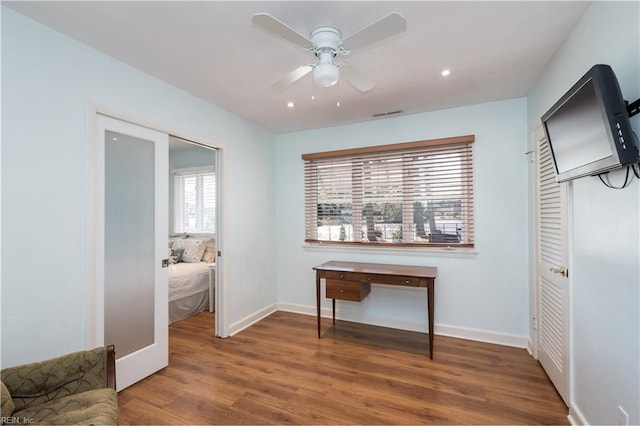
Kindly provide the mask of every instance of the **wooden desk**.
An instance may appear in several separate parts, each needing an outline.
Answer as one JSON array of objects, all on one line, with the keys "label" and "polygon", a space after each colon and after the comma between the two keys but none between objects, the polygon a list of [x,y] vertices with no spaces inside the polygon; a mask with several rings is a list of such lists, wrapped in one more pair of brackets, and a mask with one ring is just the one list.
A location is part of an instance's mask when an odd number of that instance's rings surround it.
[{"label": "wooden desk", "polygon": [[318,338],[321,337],[321,285],[321,279],[326,279],[326,296],[332,299],[333,321],[335,325],[335,299],[361,301],[369,292],[371,283],[427,288],[428,329],[430,358],[433,359],[434,297],[435,280],[437,273],[437,267],[428,267],[362,263],[334,261],[330,261],[312,268],[316,271],[317,326]]}]

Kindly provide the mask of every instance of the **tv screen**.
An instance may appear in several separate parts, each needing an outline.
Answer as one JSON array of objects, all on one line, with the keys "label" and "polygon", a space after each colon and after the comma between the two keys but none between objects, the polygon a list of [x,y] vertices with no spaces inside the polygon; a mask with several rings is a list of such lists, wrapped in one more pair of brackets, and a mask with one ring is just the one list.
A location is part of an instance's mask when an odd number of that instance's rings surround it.
[{"label": "tv screen", "polygon": [[638,148],[633,138],[625,103],[613,70],[607,65],[594,65],[542,118],[543,125],[552,154],[556,171],[557,181],[562,182],[585,176],[601,174],[610,170],[638,162],[639,157]]}]

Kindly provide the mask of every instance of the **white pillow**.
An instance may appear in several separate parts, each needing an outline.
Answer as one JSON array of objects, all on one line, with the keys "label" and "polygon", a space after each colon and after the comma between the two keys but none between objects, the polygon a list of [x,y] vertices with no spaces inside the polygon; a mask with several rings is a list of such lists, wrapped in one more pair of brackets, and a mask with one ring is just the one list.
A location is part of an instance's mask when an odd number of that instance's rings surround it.
[{"label": "white pillow", "polygon": [[205,250],[203,254],[202,259],[203,262],[212,263],[215,261],[215,239],[213,238],[209,238],[211,239],[205,240]]},{"label": "white pillow", "polygon": [[168,247],[171,248],[172,248],[175,242],[180,240],[181,239],[187,238],[186,234],[181,234],[179,235],[170,235],[168,241]]},{"label": "white pillow", "polygon": [[206,244],[205,240],[192,238],[186,238],[184,239],[176,240],[174,243],[173,248],[183,248],[182,261],[186,263],[196,263],[201,262],[205,249]]}]

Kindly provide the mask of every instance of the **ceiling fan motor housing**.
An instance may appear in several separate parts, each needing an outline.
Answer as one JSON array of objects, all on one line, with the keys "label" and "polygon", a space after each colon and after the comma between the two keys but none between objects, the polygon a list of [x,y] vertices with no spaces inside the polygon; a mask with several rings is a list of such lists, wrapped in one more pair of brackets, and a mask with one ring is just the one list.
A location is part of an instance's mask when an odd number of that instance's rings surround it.
[{"label": "ceiling fan motor housing", "polygon": [[325,26],[327,27],[319,27],[312,32],[310,38],[314,46],[317,57],[320,57],[321,52],[331,51],[335,57],[342,42],[342,34],[337,28]]}]

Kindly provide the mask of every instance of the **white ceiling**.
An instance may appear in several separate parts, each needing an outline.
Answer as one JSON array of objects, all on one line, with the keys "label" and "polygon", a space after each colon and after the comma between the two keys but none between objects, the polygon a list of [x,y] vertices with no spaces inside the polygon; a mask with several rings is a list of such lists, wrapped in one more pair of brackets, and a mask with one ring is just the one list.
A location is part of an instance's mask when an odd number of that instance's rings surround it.
[{"label": "white ceiling", "polygon": [[[544,68],[588,7],[589,2],[531,1],[506,2],[456,1],[436,2],[424,1],[404,2],[320,1],[316,2],[272,1],[246,2],[197,1],[99,2],[4,2],[5,5],[128,64],[227,110],[278,133],[372,120],[374,114],[398,110],[408,114],[525,96]],[[357,51],[344,59],[377,84],[373,90],[362,94],[344,83],[328,89],[313,88],[316,100],[311,100],[312,87],[310,74],[283,92],[274,91],[269,85],[293,68],[312,62],[313,55],[251,24],[252,14],[266,11],[305,36],[318,26],[329,25],[339,28],[345,37],[395,11],[407,18],[407,32]],[[439,74],[443,68],[451,68],[452,74],[445,79]],[[287,101],[295,102],[295,109],[286,108]]]}]

